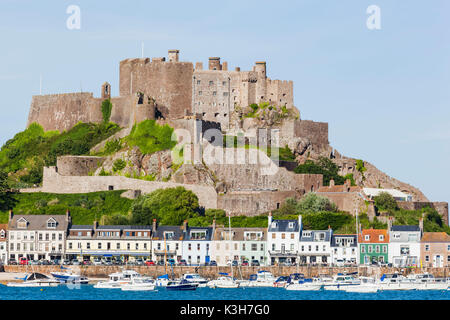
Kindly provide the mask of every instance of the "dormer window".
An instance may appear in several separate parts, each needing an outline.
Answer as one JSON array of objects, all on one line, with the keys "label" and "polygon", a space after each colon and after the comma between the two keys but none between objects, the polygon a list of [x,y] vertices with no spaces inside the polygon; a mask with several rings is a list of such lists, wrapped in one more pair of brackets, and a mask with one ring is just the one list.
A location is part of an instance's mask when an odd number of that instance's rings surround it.
[{"label": "dormer window", "polygon": [[379,241],[384,241],[384,235],[379,235]]},{"label": "dormer window", "polygon": [[2,229],[0,232],[0,238],[5,238],[6,234],[5,230]]},{"label": "dormer window", "polygon": [[51,229],[55,229],[57,224],[56,221],[56,219],[55,221],[52,217],[51,219],[47,220],[47,228]]},{"label": "dormer window", "polygon": [[394,237],[394,239],[400,239],[400,235],[401,234],[397,233],[393,235]]},{"label": "dormer window", "polygon": [[276,228],[277,227],[277,223],[276,222],[272,222],[271,226],[272,228]]},{"label": "dormer window", "polygon": [[370,241],[370,235],[365,235],[364,240],[366,241]]},{"label": "dormer window", "polygon": [[293,222],[289,222],[289,227],[290,229],[294,228],[294,223]]},{"label": "dormer window", "polygon": [[164,232],[164,236],[166,240],[172,240],[174,237],[174,232]]},{"label": "dormer window", "polygon": [[311,231],[303,231],[302,233],[302,237],[311,237]]},{"label": "dormer window", "polygon": [[27,228],[27,226],[28,222],[23,218],[20,218],[17,222],[17,228],[19,228],[23,229]]}]

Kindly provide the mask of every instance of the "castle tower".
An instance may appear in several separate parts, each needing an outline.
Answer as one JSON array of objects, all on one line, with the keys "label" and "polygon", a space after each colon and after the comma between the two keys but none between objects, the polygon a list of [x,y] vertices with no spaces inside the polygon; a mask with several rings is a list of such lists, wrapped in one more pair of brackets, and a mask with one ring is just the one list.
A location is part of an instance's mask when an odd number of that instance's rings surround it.
[{"label": "castle tower", "polygon": [[178,50],[172,49],[174,50],[169,50],[168,53],[168,58],[169,62],[179,62],[179,50]]},{"label": "castle tower", "polygon": [[220,57],[210,57],[208,67],[209,65],[209,70],[222,70],[222,67],[220,63]]},{"label": "castle tower", "polygon": [[102,99],[110,99],[111,97],[111,86],[108,82],[104,82],[106,83],[103,83],[101,91],[101,95]]},{"label": "castle tower", "polygon": [[258,76],[263,76],[265,78],[267,77],[266,72],[266,62],[264,61],[257,61],[255,64],[254,71],[258,72]]}]

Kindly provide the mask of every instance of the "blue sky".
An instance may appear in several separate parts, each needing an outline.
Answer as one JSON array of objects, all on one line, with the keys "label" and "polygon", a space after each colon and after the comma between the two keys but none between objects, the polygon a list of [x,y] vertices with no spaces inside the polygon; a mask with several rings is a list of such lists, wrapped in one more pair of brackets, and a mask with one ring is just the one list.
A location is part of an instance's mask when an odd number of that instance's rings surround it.
[{"label": "blue sky", "polygon": [[[0,53],[0,109],[3,116],[0,121],[0,144],[25,128],[31,96],[39,93],[39,78],[42,73],[44,94],[87,90],[98,96],[103,81],[111,82],[113,95],[118,95],[119,60],[141,56],[141,41],[144,41],[144,55],[150,57],[167,56],[167,49],[180,49],[181,60],[206,63],[209,56],[219,56],[233,68],[250,69],[255,61],[267,60],[269,78],[294,80],[295,103],[303,119],[329,122],[329,141],[341,154],[369,161],[388,174],[421,189],[431,201],[449,201],[450,119],[450,1],[351,0],[269,1],[130,1],[15,1],[2,0],[0,7],[0,34],[2,43]],[[367,6],[375,4],[381,8],[381,30],[370,30],[366,28]],[[68,5],[78,5],[81,10],[81,30],[69,30],[66,26]]]}]

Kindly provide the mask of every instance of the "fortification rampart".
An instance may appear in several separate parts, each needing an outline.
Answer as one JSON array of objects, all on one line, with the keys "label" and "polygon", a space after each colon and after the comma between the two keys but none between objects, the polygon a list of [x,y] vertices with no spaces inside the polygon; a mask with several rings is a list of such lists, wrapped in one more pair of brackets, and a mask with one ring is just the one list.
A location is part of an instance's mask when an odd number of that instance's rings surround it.
[{"label": "fortification rampart", "polygon": [[198,196],[200,205],[206,208],[217,208],[217,193],[213,187],[197,185],[192,185],[168,182],[147,181],[138,179],[127,178],[122,176],[64,176],[58,173],[54,167],[44,167],[43,185],[39,192],[58,193],[86,193],[100,191],[123,190],[141,190],[142,193],[149,193],[158,189],[171,188],[181,186],[193,192]]},{"label": "fortification rampart", "polygon": [[100,157],[90,156],[61,156],[57,158],[57,164],[56,169],[58,173],[63,176],[87,176],[95,171],[103,162],[104,158]]}]

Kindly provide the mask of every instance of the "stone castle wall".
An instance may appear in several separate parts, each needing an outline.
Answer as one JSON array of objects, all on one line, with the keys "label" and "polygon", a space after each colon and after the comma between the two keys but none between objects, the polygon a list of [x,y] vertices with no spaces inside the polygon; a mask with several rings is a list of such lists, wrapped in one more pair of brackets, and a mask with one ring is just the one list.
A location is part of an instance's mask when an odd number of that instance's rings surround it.
[{"label": "stone castle wall", "polygon": [[446,202],[413,202],[401,201],[397,201],[398,206],[403,209],[410,210],[419,210],[426,207],[430,207],[436,210],[441,216],[446,225],[449,225],[449,218],[448,203]]},{"label": "stone castle wall", "polygon": [[57,158],[57,171],[59,175],[66,176],[87,176],[91,173],[95,171],[99,167],[100,167],[104,160],[105,159],[101,157],[89,156],[61,156]]},{"label": "stone castle wall", "polygon": [[[37,191],[51,193],[85,193],[101,191],[116,190],[141,190],[142,193],[149,193],[158,189],[171,188],[181,186],[193,192],[198,196],[200,206],[207,208],[217,208],[217,194],[214,188],[207,186],[183,184],[170,182],[164,182],[148,181],[137,179],[128,178],[121,176],[65,176],[58,173],[54,167],[44,167],[43,186]],[[32,190],[24,190],[29,192]]]}]

